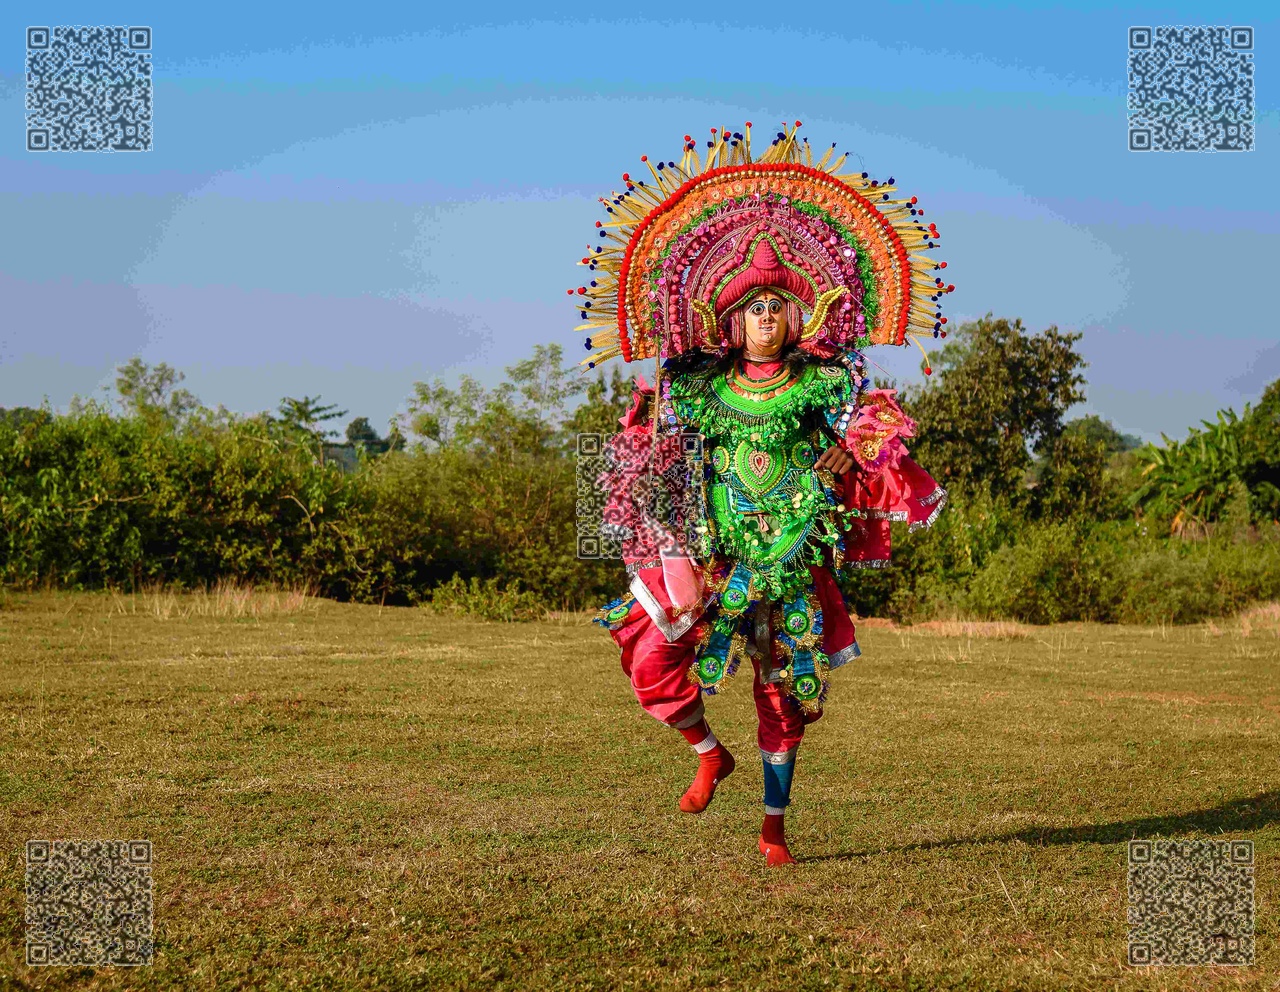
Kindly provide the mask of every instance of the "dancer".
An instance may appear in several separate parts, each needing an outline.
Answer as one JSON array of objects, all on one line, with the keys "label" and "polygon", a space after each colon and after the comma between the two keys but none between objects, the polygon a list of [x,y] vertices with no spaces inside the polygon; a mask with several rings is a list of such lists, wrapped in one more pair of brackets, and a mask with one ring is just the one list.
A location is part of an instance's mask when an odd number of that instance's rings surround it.
[{"label": "dancer", "polygon": [[622,176],[627,188],[604,202],[613,219],[596,224],[612,245],[598,247],[582,260],[597,276],[577,292],[592,355],[582,363],[588,368],[619,354],[629,361],[655,357],[655,384],[639,379],[631,408],[607,448],[606,505],[600,537],[619,541],[631,581],[628,594],[606,605],[597,616],[620,648],[622,666],[644,711],[683,734],[699,758],[699,767],[679,806],[685,813],[703,812],[736,762],[707,723],[702,697],[722,690],[745,656],[752,660],[765,807],[758,847],[770,866],[794,863],[783,830],[796,756],[806,726],[820,718],[832,670],[861,654],[839,582],[849,568],[888,564],[890,519],[908,520],[912,529],[933,523],[947,495],[909,456],[901,439],[914,436],[914,426],[888,390],[871,389],[861,350],[872,344],[900,344],[913,334],[945,334],[934,303],[953,288],[924,273],[943,266],[920,254],[935,245],[936,228],[923,226],[913,199],[891,199],[892,184],[839,173],[845,159],[828,151],[816,166],[796,131],[785,127],[757,162],[751,158],[750,133],[715,132],[704,162],[687,136],[682,160],[648,165],[655,185]]}]

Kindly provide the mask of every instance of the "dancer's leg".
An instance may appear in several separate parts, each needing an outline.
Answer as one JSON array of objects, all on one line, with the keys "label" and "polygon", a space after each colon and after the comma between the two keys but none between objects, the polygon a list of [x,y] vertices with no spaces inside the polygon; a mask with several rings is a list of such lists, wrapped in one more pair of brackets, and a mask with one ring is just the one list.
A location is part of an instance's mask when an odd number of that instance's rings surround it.
[{"label": "dancer's leg", "polygon": [[764,817],[758,846],[769,866],[795,863],[786,843],[784,823],[785,809],[789,802],[790,787],[794,769],[796,753],[793,749],[788,760],[775,764],[768,756],[764,760]]},{"label": "dancer's leg", "polygon": [[762,682],[759,659],[754,659],[756,676],[753,688],[759,722],[758,739],[763,765],[765,814],[758,846],[770,866],[795,863],[786,844],[784,826],[785,809],[790,803],[790,792],[797,751],[803,736],[806,722],[799,709],[784,693],[780,684]]},{"label": "dancer's leg", "polygon": [[675,642],[669,642],[647,615],[641,611],[636,618],[614,633],[615,640],[622,649],[621,662],[641,706],[654,718],[680,731],[699,756],[699,766],[692,783],[680,801],[680,810],[691,813],[703,812],[712,800],[717,785],[733,772],[735,763],[731,754],[715,737],[706,721],[700,691],[686,676],[695,651],[696,635],[693,628]]},{"label": "dancer's leg", "polygon": [[733,757],[716,738],[704,717],[693,727],[680,729],[682,733],[699,756],[699,767],[693,782],[680,801],[680,810],[690,813],[699,813],[706,809],[714,796],[716,786],[734,770],[735,762]]}]

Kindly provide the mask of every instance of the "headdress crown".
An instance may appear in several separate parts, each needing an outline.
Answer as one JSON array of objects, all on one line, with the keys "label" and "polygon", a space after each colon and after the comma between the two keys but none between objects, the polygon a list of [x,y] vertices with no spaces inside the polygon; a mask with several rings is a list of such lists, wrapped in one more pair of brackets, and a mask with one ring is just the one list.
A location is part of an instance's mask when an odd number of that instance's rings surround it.
[{"label": "headdress crown", "polygon": [[834,143],[815,164],[807,139],[797,140],[798,122],[781,130],[761,157],[752,159],[750,121],[743,132],[713,129],[704,161],[687,134],[681,161],[645,162],[655,184],[623,174],[625,189],[600,198],[610,219],[595,222],[604,244],[589,247],[581,262],[594,274],[589,285],[570,289],[589,335],[584,370],[620,354],[627,361],[657,355],[664,359],[691,349],[715,350],[721,345],[715,330],[717,320],[752,291],[768,284],[795,301],[808,314],[799,346],[823,354],[875,344],[903,344],[908,337],[945,336],[940,296],[955,289],[935,273],[947,265],[924,255],[940,238],[932,221],[926,226],[915,198],[892,197],[895,182],[869,179],[867,173],[841,173],[846,155],[834,158]]}]

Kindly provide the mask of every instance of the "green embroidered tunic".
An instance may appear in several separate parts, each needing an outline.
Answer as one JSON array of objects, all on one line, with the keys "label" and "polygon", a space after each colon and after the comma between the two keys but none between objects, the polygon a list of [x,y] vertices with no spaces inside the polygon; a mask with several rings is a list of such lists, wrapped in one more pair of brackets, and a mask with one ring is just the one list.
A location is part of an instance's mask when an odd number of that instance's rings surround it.
[{"label": "green embroidered tunic", "polygon": [[794,378],[785,371],[759,385],[729,371],[713,370],[679,376],[670,385],[671,406],[678,420],[704,435],[709,466],[708,521],[717,553],[747,568],[753,590],[776,600],[792,596],[810,583],[809,565],[826,562],[825,549],[837,543],[839,517],[851,515],[840,506],[829,475],[813,470],[818,453],[827,447],[816,421],[847,401],[853,391],[847,369],[810,363]]},{"label": "green embroidered tunic", "polygon": [[714,555],[714,601],[709,603],[690,676],[706,693],[713,693],[736,671],[758,619],[768,617],[784,666],[774,673],[802,709],[817,711],[828,688],[829,660],[821,649],[823,620],[809,565],[831,565],[830,548],[844,548],[841,532],[859,512],[842,506],[831,473],[813,468],[819,452],[836,439],[822,432],[850,414],[858,394],[849,367],[808,363],[794,375],[787,364],[769,380],[751,381],[734,369],[715,368],[674,375],[669,387],[668,424],[675,429],[697,430],[705,439],[707,526]]}]

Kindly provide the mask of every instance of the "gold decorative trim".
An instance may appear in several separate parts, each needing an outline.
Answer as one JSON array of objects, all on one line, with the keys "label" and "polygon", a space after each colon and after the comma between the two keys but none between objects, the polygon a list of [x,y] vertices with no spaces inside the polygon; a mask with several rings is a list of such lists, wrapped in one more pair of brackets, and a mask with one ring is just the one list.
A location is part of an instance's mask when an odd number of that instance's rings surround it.
[{"label": "gold decorative trim", "polygon": [[716,324],[714,311],[710,303],[703,300],[690,300],[690,307],[699,315],[702,324],[703,338],[703,343],[709,345],[717,345],[719,336],[716,332]]},{"label": "gold decorative trim", "polygon": [[825,320],[830,307],[838,297],[847,291],[848,287],[844,286],[837,286],[818,295],[810,318],[803,326],[801,334],[801,340],[806,341],[813,337],[821,328]]}]

